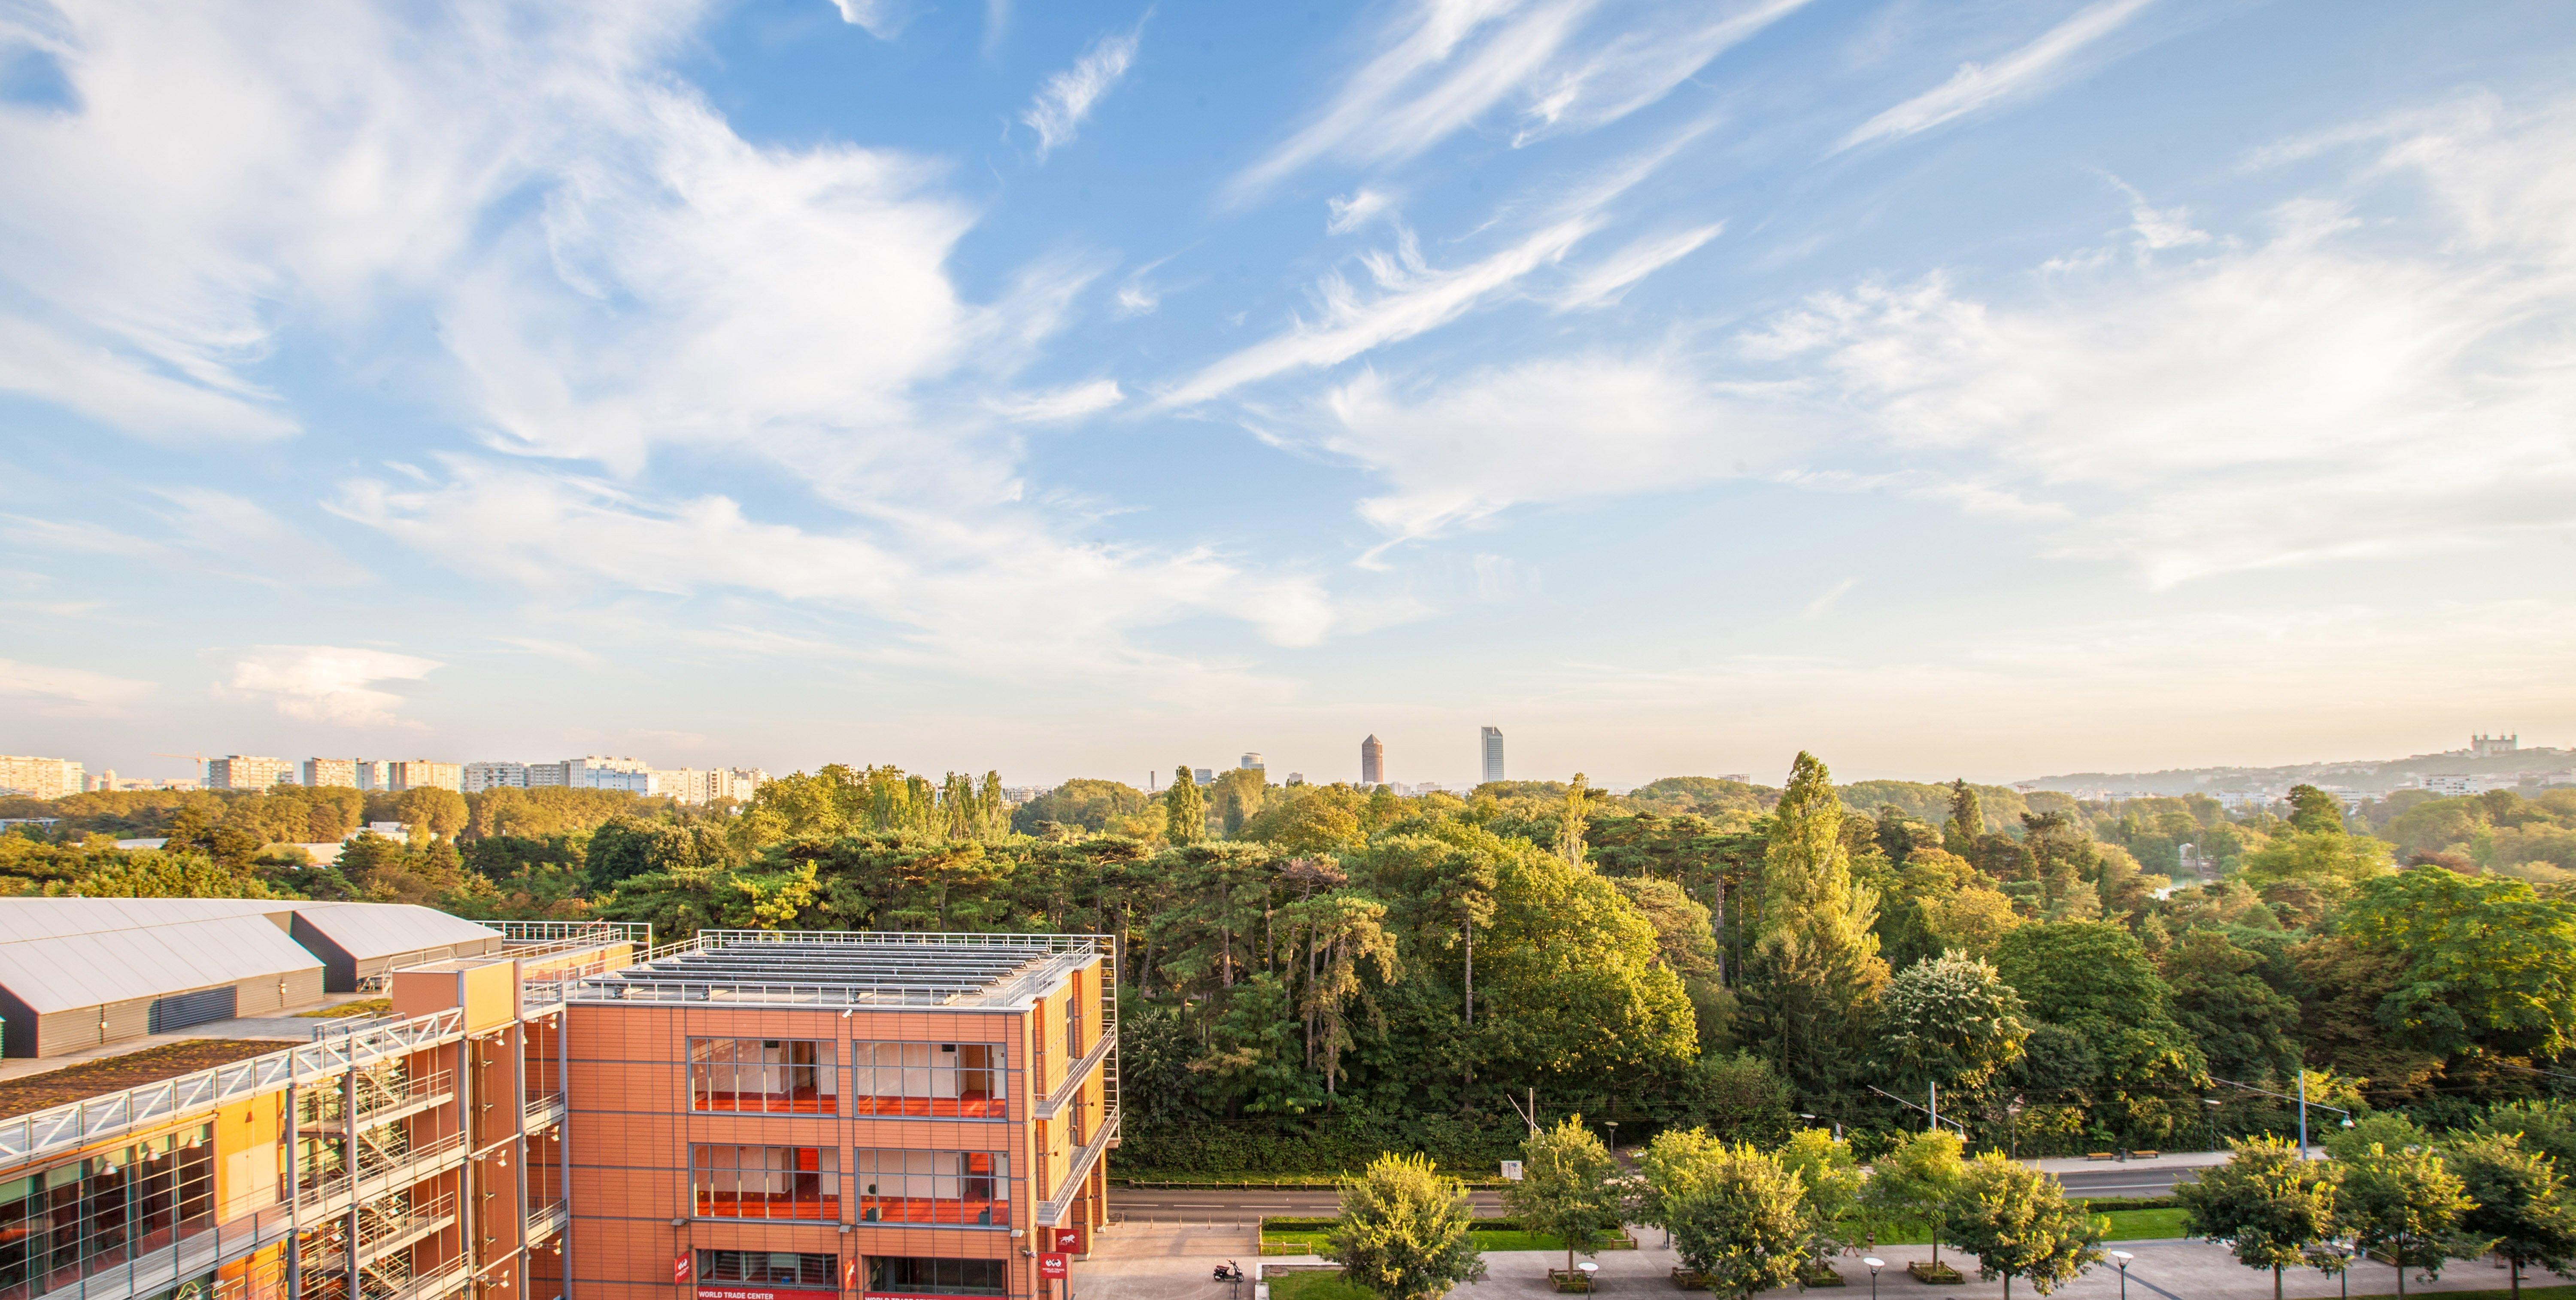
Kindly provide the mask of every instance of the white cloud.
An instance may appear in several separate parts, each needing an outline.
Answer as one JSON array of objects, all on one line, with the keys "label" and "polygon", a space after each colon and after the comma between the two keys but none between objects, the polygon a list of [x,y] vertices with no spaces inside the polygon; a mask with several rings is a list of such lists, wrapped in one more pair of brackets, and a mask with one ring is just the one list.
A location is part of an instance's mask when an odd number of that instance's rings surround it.
[{"label": "white cloud", "polygon": [[1615,302],[1635,283],[1691,253],[1724,231],[1723,221],[1687,230],[1640,238],[1578,274],[1573,284],[1556,299],[1560,309],[1599,306]]},{"label": "white cloud", "polygon": [[12,391],[66,407],[100,422],[158,442],[184,445],[207,439],[266,440],[291,436],[299,430],[298,422],[278,408],[272,395],[247,385],[199,383],[157,367],[153,359],[118,350],[98,341],[70,338],[26,320],[0,317],[0,391]]},{"label": "white cloud", "polygon": [[1136,645],[1132,630],[1203,616],[1241,621],[1278,645],[1310,645],[1340,626],[1340,614],[1311,577],[1255,574],[1206,550],[1161,551],[1061,539],[1027,515],[1004,512],[965,517],[932,506],[879,510],[869,531],[826,532],[753,520],[729,497],[658,500],[616,487],[487,462],[452,460],[445,483],[409,491],[368,479],[346,483],[334,510],[434,552],[461,571],[506,579],[560,597],[603,586],[683,595],[735,593],[863,613],[901,629],[864,653],[952,670],[1020,677],[1121,677],[1147,684],[1180,661]]},{"label": "white cloud", "polygon": [[1228,183],[1228,200],[1244,202],[1300,169],[1328,158],[1368,164],[1411,158],[1511,101],[1518,101],[1521,141],[1556,132],[1593,129],[1660,100],[1723,51],[1804,4],[1807,0],[1710,0],[1671,6],[1647,0],[1415,0],[1373,37],[1374,54],[1357,67],[1312,121]]},{"label": "white cloud", "polygon": [[1030,423],[1064,421],[1114,408],[1126,399],[1116,381],[1104,379],[1037,393],[1013,395],[988,401],[988,407],[1012,422]]},{"label": "white cloud", "polygon": [[910,16],[902,0],[831,0],[845,23],[860,27],[881,40],[894,40]]},{"label": "white cloud", "polygon": [[1080,56],[1072,68],[1050,75],[1020,119],[1038,135],[1037,155],[1042,159],[1059,146],[1071,142],[1100,99],[1109,93],[1129,71],[1137,53],[1141,28],[1100,38]]},{"label": "white cloud", "polygon": [[1364,187],[1345,197],[1335,197],[1328,200],[1327,233],[1344,234],[1357,230],[1374,218],[1391,210],[1393,200],[1391,195],[1383,191]]},{"label": "white cloud", "polygon": [[155,683],[120,678],[88,670],[54,667],[0,659],[0,699],[41,714],[59,716],[93,716],[118,714],[156,689]]},{"label": "white cloud", "polygon": [[2118,30],[2154,0],[2098,0],[2026,45],[1989,64],[1965,63],[1943,85],[1883,111],[1851,132],[1837,146],[1838,151],[1881,138],[1901,137],[1922,132],[2013,96],[2039,89],[2064,63],[2086,47]]},{"label": "white cloud", "polygon": [[1850,576],[1842,579],[1821,592],[1804,606],[1801,612],[1802,618],[1812,620],[1821,617],[1860,584],[1861,579],[1857,576]]},{"label": "white cloud", "polygon": [[1413,337],[1448,323],[1535,270],[1556,263],[1599,222],[1588,213],[1561,220],[1480,261],[1446,272],[1427,265],[1409,231],[1403,232],[1396,252],[1374,252],[1363,259],[1382,293],[1366,299],[1338,272],[1321,284],[1322,310],[1318,321],[1298,322],[1286,331],[1210,364],[1160,398],[1157,407],[1187,406],[1203,402],[1241,386],[1296,370],[1334,365],[1384,344]]},{"label": "white cloud", "polygon": [[1684,365],[1654,358],[1588,356],[1535,361],[1456,376],[1430,391],[1408,394],[1375,373],[1364,374],[1327,395],[1318,446],[1379,472],[1389,490],[1362,502],[1360,513],[1395,542],[1432,536],[1523,503],[1560,501],[1670,488],[1767,467],[1775,462],[1778,421],[1753,404],[1709,387]]},{"label": "white cloud", "polygon": [[169,507],[161,514],[185,542],[195,559],[209,567],[303,584],[342,585],[365,581],[367,572],[326,543],[241,496],[201,487],[152,489]]},{"label": "white cloud", "polygon": [[402,695],[378,688],[380,684],[421,680],[443,665],[437,661],[380,650],[326,646],[260,646],[236,662],[227,690],[271,703],[284,715],[302,720],[343,725],[415,725],[398,716]]},{"label": "white cloud", "polygon": [[[2563,341],[2576,318],[2576,107],[2523,116],[2472,112],[2385,143],[2366,176],[2420,184],[2438,214],[2400,239],[2351,215],[2364,194],[2280,204],[2267,237],[2222,245],[2189,262],[2094,263],[2051,276],[2045,296],[1970,295],[1938,275],[1907,286],[1871,285],[1825,296],[1743,339],[1748,356],[1792,362],[1821,387],[1801,408],[1811,445],[1857,432],[1914,452],[1985,457],[2017,494],[2083,506],[2061,538],[2068,551],[2129,558],[2160,585],[2227,570],[2476,546],[2525,530],[2576,528],[2576,373],[2566,368]],[[2192,244],[2178,220],[2163,227],[2166,247]]]}]

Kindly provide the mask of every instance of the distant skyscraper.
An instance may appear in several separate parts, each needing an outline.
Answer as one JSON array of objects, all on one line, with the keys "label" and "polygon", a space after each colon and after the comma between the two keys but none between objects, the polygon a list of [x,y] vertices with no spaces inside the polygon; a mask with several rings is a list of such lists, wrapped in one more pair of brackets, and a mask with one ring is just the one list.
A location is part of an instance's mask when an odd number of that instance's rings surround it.
[{"label": "distant skyscraper", "polygon": [[1497,782],[1505,780],[1504,736],[1498,728],[1486,725],[1481,731],[1483,782]]},{"label": "distant skyscraper", "polygon": [[1362,743],[1360,748],[1361,762],[1361,783],[1366,786],[1384,783],[1384,748],[1378,738],[1371,734]]},{"label": "distant skyscraper", "polygon": [[1258,752],[1246,752],[1241,757],[1239,767],[1259,771],[1266,771],[1262,755]]}]

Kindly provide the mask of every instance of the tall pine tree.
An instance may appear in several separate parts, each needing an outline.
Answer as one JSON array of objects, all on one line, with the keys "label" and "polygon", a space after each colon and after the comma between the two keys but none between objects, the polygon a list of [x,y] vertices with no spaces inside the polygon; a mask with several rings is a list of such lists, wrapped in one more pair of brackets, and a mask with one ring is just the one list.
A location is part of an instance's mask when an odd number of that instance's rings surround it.
[{"label": "tall pine tree", "polygon": [[1952,784],[1951,815],[1944,827],[1944,848],[1964,858],[1975,861],[1977,845],[1984,832],[1984,820],[1979,795],[1963,778],[1959,778]]},{"label": "tall pine tree", "polygon": [[1801,751],[1774,815],[1763,868],[1760,932],[1747,981],[1782,1075],[1811,1096],[1828,1092],[1846,1081],[1861,1063],[1878,997],[1891,978],[1873,929],[1877,914],[1877,893],[1855,883],[1841,835],[1842,807],[1825,764]]},{"label": "tall pine tree", "polygon": [[1199,842],[1205,835],[1205,802],[1196,785],[1190,768],[1186,764],[1176,767],[1174,782],[1165,794],[1166,840],[1176,846]]}]

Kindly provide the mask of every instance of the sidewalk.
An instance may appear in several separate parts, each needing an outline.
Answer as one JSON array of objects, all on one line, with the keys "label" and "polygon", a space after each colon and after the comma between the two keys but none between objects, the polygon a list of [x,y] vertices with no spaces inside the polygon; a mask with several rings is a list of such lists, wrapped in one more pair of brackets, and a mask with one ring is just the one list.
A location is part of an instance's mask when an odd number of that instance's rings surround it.
[{"label": "sidewalk", "polygon": [[2096,1160],[2086,1157],[2064,1157],[2026,1160],[2021,1163],[2040,1171],[2056,1174],[2087,1172],[2104,1172],[2132,1168],[2205,1168],[2226,1164],[2233,1154],[2226,1151],[2211,1152],[2167,1152],[2152,1158],[2132,1158],[2126,1161]]}]

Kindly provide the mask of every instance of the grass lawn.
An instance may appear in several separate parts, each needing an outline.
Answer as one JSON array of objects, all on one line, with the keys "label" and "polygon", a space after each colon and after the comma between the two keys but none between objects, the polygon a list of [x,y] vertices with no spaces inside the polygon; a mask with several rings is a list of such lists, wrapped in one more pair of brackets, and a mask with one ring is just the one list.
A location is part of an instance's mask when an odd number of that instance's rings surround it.
[{"label": "grass lawn", "polygon": [[354,1001],[329,1007],[311,1009],[294,1013],[297,1018],[342,1018],[386,1013],[392,1009],[390,997],[380,997]]},{"label": "grass lawn", "polygon": [[[2183,1210],[2177,1207],[2160,1209],[2116,1210],[2102,1212],[2099,1216],[2110,1221],[2110,1229],[2105,1239],[2111,1241],[2157,1240],[2183,1237]],[[1929,1236],[1919,1228],[1882,1234],[1877,1242],[1883,1245],[1914,1245],[1928,1242]]]},{"label": "grass lawn", "polygon": [[1348,1282],[1337,1272],[1295,1272],[1268,1278],[1271,1300],[1379,1300],[1373,1293]]}]

